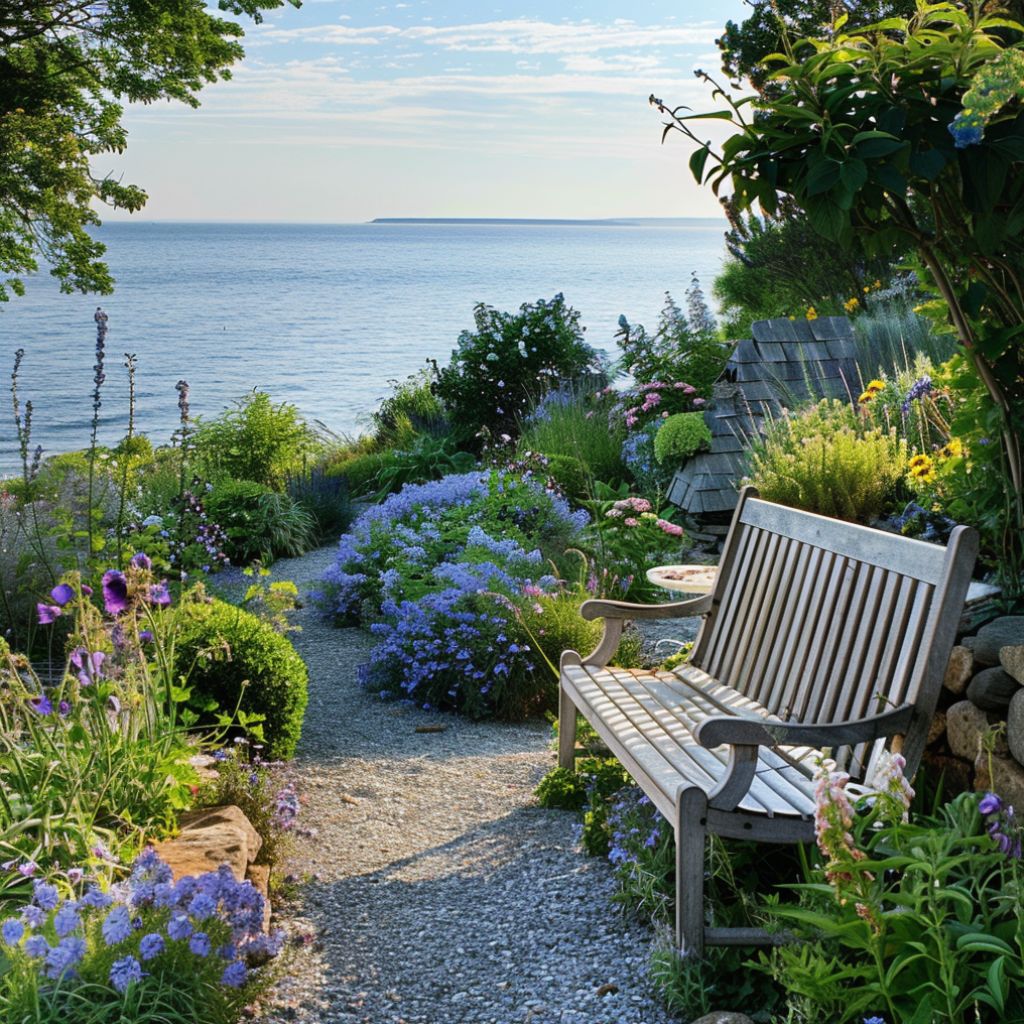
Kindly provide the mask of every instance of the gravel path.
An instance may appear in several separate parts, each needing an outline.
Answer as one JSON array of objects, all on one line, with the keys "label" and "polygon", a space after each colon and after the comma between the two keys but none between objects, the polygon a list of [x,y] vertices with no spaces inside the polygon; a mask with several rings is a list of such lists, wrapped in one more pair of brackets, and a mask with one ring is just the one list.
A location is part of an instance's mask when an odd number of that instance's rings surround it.
[{"label": "gravel path", "polygon": [[[291,930],[311,936],[292,964],[277,1005],[264,1017],[265,1024],[291,1020],[322,1024],[667,1024],[671,1019],[654,1000],[646,974],[651,932],[622,920],[608,900],[614,887],[608,865],[574,850],[572,813],[539,809],[531,795],[535,784],[554,763],[547,724],[480,724],[374,700],[357,686],[354,670],[369,648],[364,632],[332,628],[309,607],[298,615],[303,631],[293,637],[310,670],[310,696],[300,753],[289,769],[307,800],[301,821],[316,834],[300,839],[294,869],[313,877],[287,912]],[[302,558],[276,563],[273,575],[307,588],[333,559],[333,549],[321,549]],[[416,732],[422,726],[441,726],[441,732]]]}]

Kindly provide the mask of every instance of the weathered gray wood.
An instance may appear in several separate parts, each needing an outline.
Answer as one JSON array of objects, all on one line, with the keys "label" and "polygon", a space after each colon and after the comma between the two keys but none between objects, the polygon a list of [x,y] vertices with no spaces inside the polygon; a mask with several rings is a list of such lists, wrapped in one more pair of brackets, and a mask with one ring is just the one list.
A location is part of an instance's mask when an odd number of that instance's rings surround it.
[{"label": "weathered gray wood", "polygon": [[[576,711],[581,712],[658,808],[675,825],[677,834],[677,942],[697,955],[706,943],[759,943],[772,938],[758,931],[703,928],[703,854],[707,833],[773,842],[804,842],[813,836],[814,762],[825,747],[860,778],[889,742],[901,744],[910,775],[918,764],[977,551],[977,536],[959,527],[946,550],[762,502],[747,488],[740,496],[711,595],[654,607],[613,601],[589,601],[582,607],[585,618],[606,618],[603,641],[588,657],[566,651],[561,666],[559,763],[569,766],[575,758]],[[626,618],[663,618],[693,614],[705,616],[689,661],[673,673],[607,668]]]}]

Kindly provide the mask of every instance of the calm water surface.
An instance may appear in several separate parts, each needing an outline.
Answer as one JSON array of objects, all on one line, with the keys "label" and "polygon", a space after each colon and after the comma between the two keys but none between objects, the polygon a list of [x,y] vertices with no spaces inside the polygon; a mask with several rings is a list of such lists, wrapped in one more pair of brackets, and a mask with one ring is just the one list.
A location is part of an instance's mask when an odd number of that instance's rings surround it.
[{"label": "calm water surface", "polygon": [[[591,345],[613,351],[618,315],[653,327],[667,289],[681,302],[693,270],[709,288],[723,258],[723,223],[697,221],[639,226],[474,224],[302,225],[109,223],[101,230],[118,288],[112,297],[62,295],[46,275],[30,281],[27,296],[0,307],[0,347],[5,382],[16,348],[26,348],[20,392],[36,406],[33,439],[51,453],[87,445],[94,338],[93,312],[99,302],[109,315],[108,364],[103,406],[102,439],[114,442],[125,430],[127,389],[122,352],[138,354],[138,426],[156,442],[165,441],[178,422],[174,383],[183,376],[191,383],[193,412],[210,416],[255,387],[292,402],[336,432],[356,432],[387,391],[387,382],[418,370],[428,357],[446,362],[461,329],[472,327],[472,307],[480,300],[505,310],[561,291],[582,316]],[[7,396],[0,408],[0,470],[11,471],[17,458]]]}]

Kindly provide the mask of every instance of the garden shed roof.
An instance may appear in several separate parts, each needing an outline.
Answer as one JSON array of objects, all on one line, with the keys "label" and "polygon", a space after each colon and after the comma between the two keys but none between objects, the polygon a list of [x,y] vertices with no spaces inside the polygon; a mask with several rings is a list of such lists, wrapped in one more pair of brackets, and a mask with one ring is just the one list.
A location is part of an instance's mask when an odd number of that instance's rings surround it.
[{"label": "garden shed roof", "polygon": [[674,476],[667,498],[692,516],[705,517],[731,513],[738,497],[738,483],[746,471],[748,440],[762,433],[765,418],[779,415],[782,410],[814,397],[852,398],[859,390],[855,340],[850,322],[846,317],[821,317],[813,320],[780,318],[753,323],[751,338],[737,342],[722,377],[715,386],[713,403],[704,416],[712,435],[710,451],[695,455]]}]

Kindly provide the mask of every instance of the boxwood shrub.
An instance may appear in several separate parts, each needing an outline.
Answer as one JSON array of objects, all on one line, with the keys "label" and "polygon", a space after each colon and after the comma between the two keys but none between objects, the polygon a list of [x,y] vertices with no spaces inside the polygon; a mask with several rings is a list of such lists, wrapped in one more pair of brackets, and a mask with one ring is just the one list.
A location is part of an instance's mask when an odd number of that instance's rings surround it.
[{"label": "boxwood shrub", "polygon": [[[186,618],[175,652],[180,673],[188,672],[193,704],[198,709],[212,697],[223,711],[230,712],[238,705],[245,713],[262,715],[266,756],[272,759],[291,758],[299,741],[307,697],[308,674],[305,664],[288,639],[251,613],[216,599],[209,604],[196,605]],[[210,712],[205,712],[205,721],[211,721]]]}]

